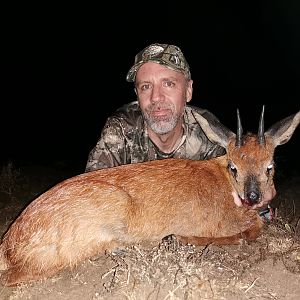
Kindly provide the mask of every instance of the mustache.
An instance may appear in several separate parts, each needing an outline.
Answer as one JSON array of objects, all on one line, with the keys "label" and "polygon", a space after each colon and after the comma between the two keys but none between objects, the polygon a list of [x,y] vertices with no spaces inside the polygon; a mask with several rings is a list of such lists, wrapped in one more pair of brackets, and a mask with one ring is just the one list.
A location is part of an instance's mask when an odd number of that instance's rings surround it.
[{"label": "mustache", "polygon": [[151,113],[151,112],[163,109],[172,109],[170,110],[174,111],[174,105],[172,103],[160,102],[156,102],[151,104],[146,108],[146,111]]}]

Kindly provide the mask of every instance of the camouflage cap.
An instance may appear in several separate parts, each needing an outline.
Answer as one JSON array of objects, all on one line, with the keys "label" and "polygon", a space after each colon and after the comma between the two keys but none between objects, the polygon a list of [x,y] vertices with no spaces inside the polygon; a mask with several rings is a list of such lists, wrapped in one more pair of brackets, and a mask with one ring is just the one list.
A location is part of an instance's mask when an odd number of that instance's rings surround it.
[{"label": "camouflage cap", "polygon": [[136,74],[139,68],[145,63],[151,61],[156,62],[160,64],[170,68],[176,71],[182,72],[188,79],[191,79],[190,69],[188,64],[180,48],[174,45],[165,44],[161,44],[155,43],[145,48],[136,55],[134,64],[131,68],[127,74],[126,79],[129,82],[134,82],[135,80]]}]

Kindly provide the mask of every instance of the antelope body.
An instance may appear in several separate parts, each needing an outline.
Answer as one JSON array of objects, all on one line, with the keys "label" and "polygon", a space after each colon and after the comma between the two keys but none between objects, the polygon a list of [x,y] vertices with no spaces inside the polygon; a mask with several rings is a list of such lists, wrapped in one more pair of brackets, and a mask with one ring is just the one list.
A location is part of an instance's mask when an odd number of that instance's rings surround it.
[{"label": "antelope body", "polygon": [[263,223],[254,207],[262,206],[262,195],[273,183],[273,163],[274,149],[289,140],[300,121],[300,111],[272,126],[267,132],[263,132],[263,112],[261,117],[259,134],[242,136],[241,125],[238,121],[238,131],[236,135],[219,123],[209,124],[205,118],[201,117],[197,120],[208,137],[226,148],[226,155],[210,160],[199,161],[184,159],[166,159],[109,168],[82,174],[63,181],[47,191],[29,204],[16,220],[12,224],[2,239],[0,247],[0,267],[3,271],[0,277],[2,284],[9,286],[24,282],[46,278],[67,267],[73,268],[80,262],[99,253],[132,243],[147,241],[159,241],[169,235],[174,235],[183,242],[198,245],[204,245],[209,243],[222,244],[237,244],[243,239],[254,240],[260,233]]}]

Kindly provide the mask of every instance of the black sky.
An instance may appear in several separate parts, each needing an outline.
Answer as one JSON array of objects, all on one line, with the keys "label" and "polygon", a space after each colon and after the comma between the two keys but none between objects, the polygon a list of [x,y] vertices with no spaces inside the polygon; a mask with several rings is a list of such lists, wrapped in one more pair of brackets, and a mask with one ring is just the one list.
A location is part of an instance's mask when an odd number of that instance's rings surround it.
[{"label": "black sky", "polygon": [[[21,8],[4,11],[1,42],[2,53],[0,68],[2,86],[1,91],[1,163],[9,159],[21,163],[47,163],[60,160],[76,165],[83,170],[89,152],[96,142],[105,118],[121,105],[135,99],[132,84],[126,82],[125,77],[134,60],[134,55],[148,44],[156,42],[176,44],[181,47],[190,65],[194,84],[194,95],[191,104],[210,109],[228,127],[235,131],[236,117],[236,107],[240,108],[244,130],[256,131],[261,105],[266,104],[266,126],[299,110],[300,48],[300,4],[296,1],[235,1],[208,1],[192,4],[182,1],[163,1],[160,5],[148,2],[143,7],[125,3],[121,7],[114,2],[114,9],[90,7],[76,9],[76,13],[70,9],[38,7],[34,13],[27,7],[25,11]],[[290,142],[278,151],[288,154],[290,163],[300,167],[295,155],[299,150],[299,127]]]}]

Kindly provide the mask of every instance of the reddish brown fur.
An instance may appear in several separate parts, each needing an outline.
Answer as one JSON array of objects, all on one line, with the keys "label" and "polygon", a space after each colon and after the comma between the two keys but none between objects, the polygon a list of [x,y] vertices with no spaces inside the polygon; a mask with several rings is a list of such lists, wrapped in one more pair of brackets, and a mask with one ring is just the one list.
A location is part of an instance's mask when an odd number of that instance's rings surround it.
[{"label": "reddish brown fur", "polygon": [[[231,193],[232,188],[227,178],[226,157],[206,161],[195,161],[176,159],[161,160],[132,165],[128,165],[86,173],[64,181],[43,194],[30,204],[13,224],[5,236],[1,245],[2,265],[6,265],[7,269],[1,276],[2,284],[12,285],[22,282],[51,276],[61,269],[68,266],[73,267],[80,261],[109,249],[128,243],[137,243],[143,241],[159,241],[167,235],[175,234],[184,241],[199,244],[215,243],[226,244],[238,243],[242,238],[255,239],[259,233],[262,223],[256,212],[243,207],[239,208],[234,204]],[[203,238],[198,240],[194,237]]]}]

